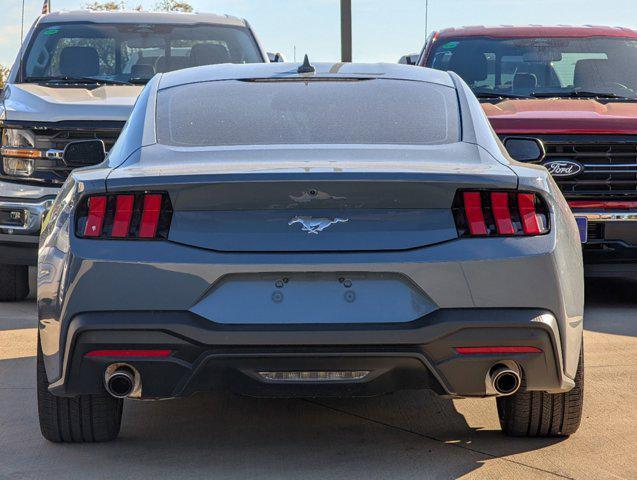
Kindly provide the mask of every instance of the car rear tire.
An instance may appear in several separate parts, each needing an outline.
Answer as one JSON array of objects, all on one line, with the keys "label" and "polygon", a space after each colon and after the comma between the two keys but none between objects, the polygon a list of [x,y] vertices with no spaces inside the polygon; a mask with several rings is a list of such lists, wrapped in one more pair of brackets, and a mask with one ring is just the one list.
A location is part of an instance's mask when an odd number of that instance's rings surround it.
[{"label": "car rear tire", "polygon": [[0,301],[10,302],[23,300],[29,295],[29,283],[28,266],[16,265],[0,265]]},{"label": "car rear tire", "polygon": [[582,414],[584,390],[584,367],[583,346],[582,346],[573,389],[565,393],[554,394],[543,392],[520,392],[510,396],[496,398],[501,427],[504,433],[511,436],[523,437],[561,437],[568,436],[576,432],[580,425]]},{"label": "car rear tire", "polygon": [[41,431],[45,439],[57,443],[101,442],[113,440],[118,436],[121,423],[123,400],[112,397],[106,393],[73,397],[59,397],[50,393],[40,343],[38,338],[37,365],[37,392],[39,419]]}]

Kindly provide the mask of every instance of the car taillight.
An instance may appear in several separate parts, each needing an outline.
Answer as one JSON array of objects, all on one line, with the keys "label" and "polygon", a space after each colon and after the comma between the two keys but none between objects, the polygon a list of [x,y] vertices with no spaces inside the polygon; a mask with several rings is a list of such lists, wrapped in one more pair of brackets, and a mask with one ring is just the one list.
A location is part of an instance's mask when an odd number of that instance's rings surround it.
[{"label": "car taillight", "polygon": [[460,237],[500,236],[530,236],[546,234],[550,231],[548,207],[539,195],[529,192],[501,191],[459,191],[454,199],[453,212],[458,232]]},{"label": "car taillight", "polygon": [[105,239],[165,239],[168,235],[172,214],[172,208],[169,197],[166,193],[148,193],[144,192],[106,195],[95,195],[84,198],[78,207],[76,221],[76,233],[79,237]]}]

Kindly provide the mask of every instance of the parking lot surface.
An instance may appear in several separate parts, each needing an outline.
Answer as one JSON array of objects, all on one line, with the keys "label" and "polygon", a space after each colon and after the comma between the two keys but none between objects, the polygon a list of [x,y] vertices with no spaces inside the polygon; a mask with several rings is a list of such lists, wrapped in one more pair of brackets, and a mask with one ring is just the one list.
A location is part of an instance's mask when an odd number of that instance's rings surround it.
[{"label": "parking lot surface", "polygon": [[357,399],[278,400],[245,398],[228,395],[200,395],[187,399],[159,402],[126,402],[121,437],[111,444],[55,445],[42,440],[38,428],[35,383],[36,308],[34,300],[17,304],[0,304],[0,478],[23,479],[37,478],[58,479],[216,478],[391,479],[457,478],[637,478],[637,300],[635,283],[589,282],[585,326],[586,378],[584,420],[578,433],[567,439],[511,439],[500,434],[494,400],[444,400],[426,392],[404,392],[377,398]]}]

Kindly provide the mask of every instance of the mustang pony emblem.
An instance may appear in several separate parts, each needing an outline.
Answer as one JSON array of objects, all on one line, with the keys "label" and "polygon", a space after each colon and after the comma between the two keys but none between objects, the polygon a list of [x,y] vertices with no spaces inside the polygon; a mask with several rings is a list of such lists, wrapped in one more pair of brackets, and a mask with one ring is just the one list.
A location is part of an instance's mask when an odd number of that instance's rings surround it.
[{"label": "mustang pony emblem", "polygon": [[332,219],[326,218],[316,218],[305,216],[296,216],[288,222],[288,225],[292,225],[299,222],[302,226],[302,231],[305,231],[309,234],[317,234],[327,228],[334,224],[348,222],[350,219],[336,218]]}]

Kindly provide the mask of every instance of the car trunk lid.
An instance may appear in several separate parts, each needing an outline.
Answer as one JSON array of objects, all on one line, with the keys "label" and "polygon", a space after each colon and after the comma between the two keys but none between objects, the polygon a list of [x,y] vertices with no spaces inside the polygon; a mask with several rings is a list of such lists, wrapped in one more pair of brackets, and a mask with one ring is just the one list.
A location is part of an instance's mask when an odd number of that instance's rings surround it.
[{"label": "car trunk lid", "polygon": [[[509,168],[498,163],[477,147],[461,143],[442,147],[394,148],[389,149],[331,148],[301,149],[278,148],[251,150],[194,151],[188,148],[189,157],[173,148],[148,148],[130,163],[115,170],[108,178],[108,190],[114,192],[136,189],[167,191],[170,195],[174,212],[169,237],[171,241],[211,250],[233,252],[350,251],[402,250],[426,246],[458,238],[451,207],[456,191],[463,188],[517,188],[517,177]],[[183,161],[168,160],[165,149]]]}]

